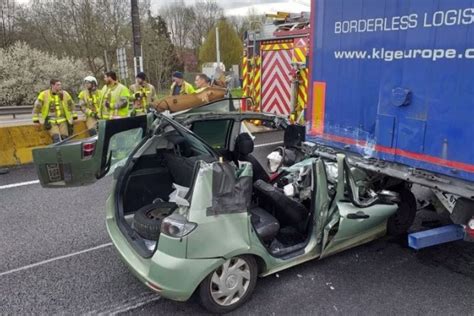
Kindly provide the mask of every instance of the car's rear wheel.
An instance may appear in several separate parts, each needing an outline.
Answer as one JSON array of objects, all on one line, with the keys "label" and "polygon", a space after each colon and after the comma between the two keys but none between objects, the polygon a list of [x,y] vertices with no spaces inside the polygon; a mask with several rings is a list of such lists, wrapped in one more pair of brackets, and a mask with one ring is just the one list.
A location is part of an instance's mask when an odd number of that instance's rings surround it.
[{"label": "car's rear wheel", "polygon": [[246,302],[250,297],[255,287],[257,278],[258,271],[257,264],[253,256],[245,255],[231,258],[227,260],[219,267],[206,277],[200,286],[199,293],[201,305],[209,311],[215,313],[224,313],[229,312],[237,308]]}]

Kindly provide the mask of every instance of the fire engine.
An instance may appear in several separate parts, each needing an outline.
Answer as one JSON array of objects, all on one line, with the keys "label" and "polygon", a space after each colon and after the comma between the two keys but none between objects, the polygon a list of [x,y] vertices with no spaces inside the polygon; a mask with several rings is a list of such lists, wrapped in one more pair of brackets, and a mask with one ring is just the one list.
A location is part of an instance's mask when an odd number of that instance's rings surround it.
[{"label": "fire engine", "polygon": [[272,19],[271,23],[265,23],[253,31],[247,31],[244,37],[244,48],[242,72],[243,82],[243,96],[253,98],[253,106],[247,107],[243,104],[243,110],[262,111],[289,116],[293,121],[304,122],[304,110],[307,105],[309,72],[307,68],[310,43],[310,12],[304,12],[300,14],[292,14],[280,12],[276,14],[267,14],[267,19]]}]

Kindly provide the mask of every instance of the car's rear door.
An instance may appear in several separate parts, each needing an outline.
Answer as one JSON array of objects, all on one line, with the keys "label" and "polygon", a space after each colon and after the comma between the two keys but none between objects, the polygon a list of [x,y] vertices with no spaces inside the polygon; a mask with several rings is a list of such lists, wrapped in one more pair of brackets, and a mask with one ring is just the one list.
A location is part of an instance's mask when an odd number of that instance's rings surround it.
[{"label": "car's rear door", "polygon": [[128,157],[131,152],[143,138],[146,134],[148,125],[153,121],[153,113],[146,116],[140,116],[99,122],[99,127],[98,136],[88,138],[76,141],[68,141],[56,144],[43,148],[38,148],[33,150],[33,159],[41,185],[45,187],[63,187],[80,186],[90,184],[104,176],[112,165]]}]

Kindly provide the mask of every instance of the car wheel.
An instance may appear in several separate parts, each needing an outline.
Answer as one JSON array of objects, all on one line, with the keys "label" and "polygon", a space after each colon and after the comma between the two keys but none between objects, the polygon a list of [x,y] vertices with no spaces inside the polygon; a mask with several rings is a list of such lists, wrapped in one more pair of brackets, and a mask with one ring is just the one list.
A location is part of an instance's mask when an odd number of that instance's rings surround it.
[{"label": "car wheel", "polygon": [[406,233],[413,223],[416,215],[417,210],[417,206],[416,199],[412,192],[408,189],[404,187],[393,191],[399,192],[400,196],[400,202],[398,205],[398,210],[388,219],[387,228],[387,232],[389,235],[396,236]]},{"label": "car wheel", "polygon": [[200,286],[199,291],[200,301],[202,306],[209,311],[213,313],[227,313],[237,308],[246,302],[250,297],[255,287],[257,278],[258,270],[254,256],[245,255],[231,258],[227,260],[219,267],[206,277]]},{"label": "car wheel", "polygon": [[152,240],[156,240],[159,238],[162,220],[166,217],[171,214],[172,210],[177,206],[173,203],[162,202],[158,204],[150,204],[145,206],[141,208],[134,214],[133,221],[133,229],[141,236],[146,239]]}]

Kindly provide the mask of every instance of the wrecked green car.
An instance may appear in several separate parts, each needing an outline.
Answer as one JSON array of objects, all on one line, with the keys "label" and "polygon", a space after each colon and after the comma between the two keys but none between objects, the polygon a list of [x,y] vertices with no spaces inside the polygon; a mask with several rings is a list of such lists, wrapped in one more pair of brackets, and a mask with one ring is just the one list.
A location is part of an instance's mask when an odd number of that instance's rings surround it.
[{"label": "wrecked green car", "polygon": [[133,274],[147,286],[166,298],[184,302],[196,293],[204,307],[211,312],[223,313],[236,309],[250,298],[256,285],[257,279],[313,259],[318,259],[373,240],[386,234],[387,221],[397,210],[398,194],[386,191],[368,194],[369,199],[361,200],[360,174],[351,167],[343,155],[339,155],[336,162],[327,162],[319,158],[303,155],[291,165],[279,166],[278,171],[269,178],[264,167],[252,155],[254,144],[251,136],[242,130],[243,121],[255,120],[264,121],[282,130],[282,144],[290,143],[297,147],[302,141],[284,118],[269,114],[257,113],[221,112],[209,107],[171,117],[163,114],[156,114],[100,122],[98,136],[77,141],[68,141],[34,151],[34,160],[41,184],[46,188],[87,185],[109,173],[113,174],[114,185],[106,204],[106,226],[113,244]]}]

